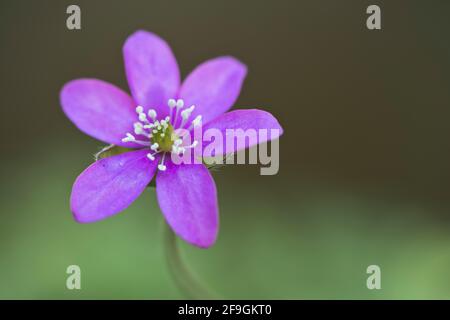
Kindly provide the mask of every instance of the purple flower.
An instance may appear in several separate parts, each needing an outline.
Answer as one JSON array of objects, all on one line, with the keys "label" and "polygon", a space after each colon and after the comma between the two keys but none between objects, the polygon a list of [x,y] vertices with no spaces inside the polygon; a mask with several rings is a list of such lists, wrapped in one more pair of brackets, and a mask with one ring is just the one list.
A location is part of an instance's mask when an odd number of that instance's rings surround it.
[{"label": "purple flower", "polygon": [[[218,208],[216,187],[208,169],[202,164],[175,164],[172,160],[172,154],[183,154],[187,149],[197,147],[197,141],[186,146],[184,137],[177,135],[178,129],[184,128],[190,131],[197,127],[217,129],[225,133],[225,129],[279,129],[279,135],[247,143],[243,148],[275,138],[282,134],[281,126],[272,115],[264,111],[254,109],[234,111],[224,114],[236,101],[246,74],[246,66],[232,57],[221,57],[204,62],[191,72],[182,84],[176,59],[167,43],[156,35],[145,31],[137,31],[128,38],[123,47],[126,74],[132,97],[112,84],[96,79],[78,79],[68,82],[59,94],[63,110],[69,119],[83,132],[101,141],[123,147],[137,149],[96,161],[78,176],[73,186],[70,202],[71,209],[76,220],[81,223],[98,221],[124,210],[140,195],[156,174],[156,191],[159,205],[167,222],[178,236],[196,246],[205,248],[214,244],[218,231]],[[232,152],[242,147],[237,146]]]}]

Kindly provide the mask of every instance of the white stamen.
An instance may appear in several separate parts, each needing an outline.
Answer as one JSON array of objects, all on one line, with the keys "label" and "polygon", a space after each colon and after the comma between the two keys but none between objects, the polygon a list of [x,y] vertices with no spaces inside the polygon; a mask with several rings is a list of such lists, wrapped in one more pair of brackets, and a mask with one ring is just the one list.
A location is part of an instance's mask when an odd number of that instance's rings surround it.
[{"label": "white stamen", "polygon": [[195,127],[196,127],[200,124],[202,120],[202,116],[200,115],[199,115],[192,121],[192,125]]},{"label": "white stamen", "polygon": [[176,105],[177,109],[183,108],[184,104],[184,100],[183,99],[179,99],[176,101]]},{"label": "white stamen", "polygon": [[159,144],[155,142],[155,143],[152,144],[150,148],[152,150],[156,151],[158,149],[159,145]]},{"label": "white stamen", "polygon": [[169,99],[168,102],[169,109],[170,107],[171,109],[175,107],[177,105],[177,101],[174,99]]},{"label": "white stamen", "polygon": [[148,116],[155,121],[157,114],[155,110],[154,109],[150,109],[148,112]]},{"label": "white stamen", "polygon": [[131,133],[127,133],[125,138],[122,139],[122,142],[131,142],[145,146],[150,146],[150,142],[137,140],[136,139]]},{"label": "white stamen", "polygon": [[201,115],[197,115],[195,119],[193,120],[191,124],[187,130],[189,131],[193,128],[197,127],[201,124],[202,118],[202,116]]},{"label": "white stamen", "polygon": [[144,135],[148,137],[148,133],[144,130],[144,125],[142,123],[138,122],[137,122],[135,123],[134,124],[134,131],[136,135]]},{"label": "white stamen", "polygon": [[188,118],[190,117],[192,113],[195,108],[195,107],[193,104],[192,106],[186,109],[181,112],[182,119],[183,119],[179,127],[179,128],[183,128],[185,124],[186,123]]},{"label": "white stamen", "polygon": [[170,99],[168,100],[169,112],[169,116],[172,117],[172,113],[173,109],[176,105],[177,104],[175,99]]},{"label": "white stamen", "polygon": [[148,159],[152,160],[151,161],[155,160],[154,154],[153,156],[151,153],[148,153],[147,155]]},{"label": "white stamen", "polygon": [[138,114],[142,113],[143,111],[143,107],[141,106],[137,106],[136,109],[135,109]]},{"label": "white stamen", "polygon": [[147,122],[147,118],[145,113],[139,113],[139,120],[143,122]]},{"label": "white stamen", "polygon": [[125,136],[122,140],[122,142],[131,142],[135,141],[135,137],[130,133],[126,133],[126,138]]},{"label": "white stamen", "polygon": [[165,153],[164,153],[162,157],[161,162],[158,166],[158,169],[161,171],[165,171],[167,167],[164,165]]},{"label": "white stamen", "polygon": [[184,104],[184,101],[182,99],[178,99],[176,102],[176,108],[174,118],[174,120],[172,124],[175,126],[177,122],[177,120],[178,114],[180,109],[183,108]]},{"label": "white stamen", "polygon": [[195,105],[192,105],[192,106],[182,111],[181,114],[182,118],[185,119],[189,118],[191,114],[195,108]]}]

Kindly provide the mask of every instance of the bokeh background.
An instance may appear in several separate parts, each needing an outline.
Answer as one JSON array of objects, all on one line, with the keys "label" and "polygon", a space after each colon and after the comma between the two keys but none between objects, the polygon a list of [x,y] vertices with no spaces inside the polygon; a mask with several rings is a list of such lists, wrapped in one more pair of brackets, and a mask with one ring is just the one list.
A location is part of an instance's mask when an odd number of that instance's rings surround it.
[{"label": "bokeh background", "polygon": [[[450,299],[450,82],[449,1],[278,0],[256,1],[165,0],[139,1],[40,1],[2,0],[0,6],[1,161],[0,208],[0,298],[7,299],[120,299],[149,299],[184,298],[167,270],[162,244],[163,218],[157,206],[154,189],[148,189],[127,211],[95,224],[78,225],[71,216],[68,201],[73,180],[93,159],[101,144],[78,131],[61,112],[58,95],[63,83],[78,77],[97,77],[127,89],[120,47],[128,35],[140,28],[157,33],[171,43],[184,76],[200,62],[224,54],[234,55],[248,65],[249,73],[236,107],[259,107],[274,113],[286,131],[280,142],[281,162],[278,176],[260,176],[258,165],[226,166],[214,174],[219,193],[221,228],[217,245],[205,251],[180,243],[183,256],[198,276],[225,298],[322,299]],[[382,31],[368,31],[365,26],[367,5],[376,3],[382,7]],[[66,30],[66,7],[70,4],[79,4],[82,12],[82,31]],[[81,266],[82,290],[66,290],[66,267],[72,264]],[[366,289],[366,267],[372,264],[381,266],[382,290]]]}]

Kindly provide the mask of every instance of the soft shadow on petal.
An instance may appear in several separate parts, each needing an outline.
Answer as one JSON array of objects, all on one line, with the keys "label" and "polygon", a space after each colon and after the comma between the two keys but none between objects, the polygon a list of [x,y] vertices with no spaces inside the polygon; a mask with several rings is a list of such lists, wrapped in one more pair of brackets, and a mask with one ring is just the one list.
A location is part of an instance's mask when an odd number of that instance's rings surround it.
[{"label": "soft shadow on petal", "polygon": [[193,120],[198,114],[202,115],[203,123],[206,123],[230,109],[238,98],[242,84],[247,72],[246,66],[236,59],[232,57],[221,57],[209,60],[201,64],[189,74],[183,83],[179,93],[179,97],[185,100],[185,106],[195,105],[196,107],[191,117]]},{"label": "soft shadow on petal", "polygon": [[126,73],[130,90],[137,104],[142,105],[147,110],[152,108],[156,110],[159,118],[165,117],[168,113],[167,101],[171,98],[176,98],[180,83],[180,77],[177,62],[171,49],[167,43],[155,34],[141,30],[134,33],[128,37],[123,47],[123,53]]},{"label": "soft shadow on petal", "polygon": [[[284,132],[276,118],[268,112],[256,109],[246,109],[242,110],[236,110],[223,114],[207,124],[203,126],[203,133],[206,138],[205,132],[209,130],[215,130],[221,133],[221,139],[216,139],[209,141],[204,137],[203,145],[204,149],[208,145],[213,142],[215,146],[216,150],[223,150],[223,153],[217,152],[215,156],[232,153],[265,142],[276,139]],[[227,143],[227,130],[234,130],[228,131],[228,135],[235,139],[228,139],[234,143]]]},{"label": "soft shadow on petal", "polygon": [[216,189],[214,181],[208,170],[203,165],[187,164],[176,165],[167,159],[167,170],[163,172],[159,171],[156,180],[156,189],[159,205],[168,223],[177,235],[186,241],[196,246],[203,248],[209,247],[215,243],[218,230],[218,209]]},{"label": "soft shadow on petal", "polygon": [[101,80],[93,79],[76,79],[65,84],[60,93],[60,101],[63,110],[69,119],[83,132],[97,139],[107,143],[127,147],[137,147],[138,145],[128,142],[121,142],[127,132],[133,132],[133,124],[137,119],[134,101],[129,95],[117,87]]},{"label": "soft shadow on petal", "polygon": [[155,174],[158,158],[151,162],[147,157],[148,150],[130,151],[129,152],[99,160],[90,166],[78,176],[72,188],[71,201],[71,209],[76,220],[81,223],[87,223],[97,221],[106,218],[123,210],[129,206],[144,190]]}]

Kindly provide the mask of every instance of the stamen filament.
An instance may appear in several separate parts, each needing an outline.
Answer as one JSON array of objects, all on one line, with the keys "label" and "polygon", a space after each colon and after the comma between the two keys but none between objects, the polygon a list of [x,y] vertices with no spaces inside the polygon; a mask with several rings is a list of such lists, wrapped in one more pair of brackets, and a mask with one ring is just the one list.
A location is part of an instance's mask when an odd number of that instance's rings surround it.
[{"label": "stamen filament", "polygon": [[161,171],[165,171],[167,168],[164,164],[165,157],[166,153],[164,153],[161,160],[160,164],[158,165],[158,169]]}]

